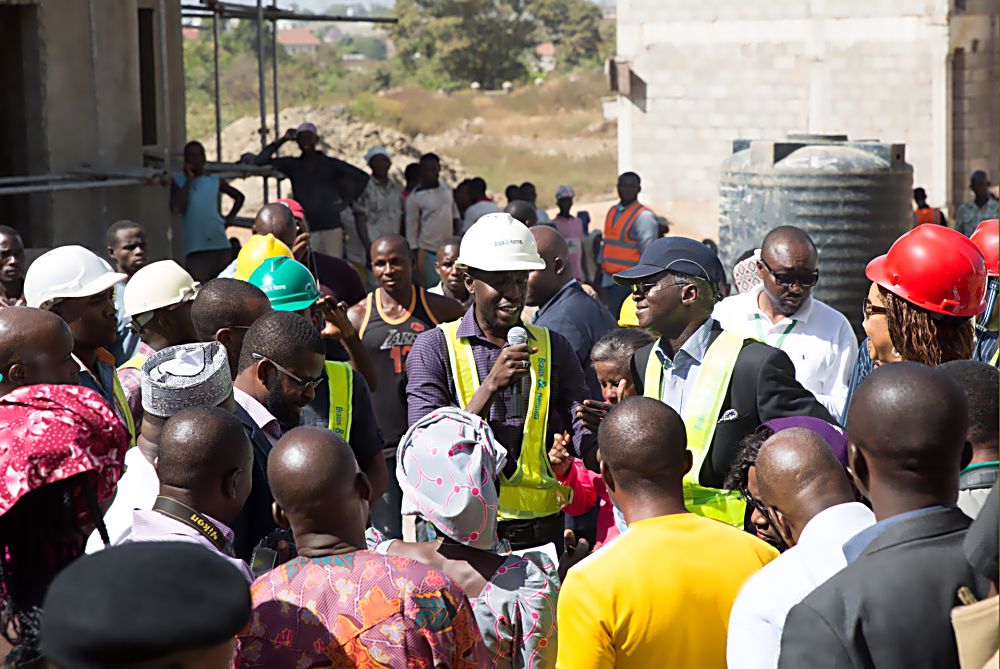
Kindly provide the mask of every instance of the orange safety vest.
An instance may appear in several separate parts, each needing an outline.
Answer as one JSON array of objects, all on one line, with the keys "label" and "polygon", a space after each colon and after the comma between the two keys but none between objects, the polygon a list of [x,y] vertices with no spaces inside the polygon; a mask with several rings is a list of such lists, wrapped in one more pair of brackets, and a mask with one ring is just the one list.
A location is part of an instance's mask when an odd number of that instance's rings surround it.
[{"label": "orange safety vest", "polygon": [[614,274],[625,270],[637,264],[640,259],[640,251],[636,242],[629,239],[629,234],[634,223],[640,214],[649,209],[638,202],[634,202],[619,213],[617,206],[612,206],[607,213],[603,236],[603,250],[602,269],[607,274]]},{"label": "orange safety vest", "polygon": [[936,208],[928,207],[927,208],[917,209],[914,212],[915,225],[928,224],[941,224],[940,214],[940,210]]}]

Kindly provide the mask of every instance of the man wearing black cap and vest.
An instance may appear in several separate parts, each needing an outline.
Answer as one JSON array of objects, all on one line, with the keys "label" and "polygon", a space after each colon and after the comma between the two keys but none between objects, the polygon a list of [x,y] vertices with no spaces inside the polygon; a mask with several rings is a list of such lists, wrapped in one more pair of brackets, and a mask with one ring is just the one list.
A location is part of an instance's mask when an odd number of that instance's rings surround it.
[{"label": "man wearing black cap and vest", "polygon": [[719,287],[725,276],[721,262],[711,250],[693,239],[674,237],[657,239],[646,248],[636,266],[613,275],[617,284],[630,286],[639,326],[659,336],[659,340],[636,351],[632,359],[632,371],[639,393],[664,402],[680,413],[686,426],[688,446],[694,457],[694,465],[684,479],[686,505],[691,512],[743,526],[746,504],[734,494],[722,491],[723,480],[734,460],[740,440],[766,421],[781,417],[810,415],[834,423],[827,410],[795,380],[795,368],[786,353],[767,345],[724,330],[711,317],[714,306],[721,298]]}]

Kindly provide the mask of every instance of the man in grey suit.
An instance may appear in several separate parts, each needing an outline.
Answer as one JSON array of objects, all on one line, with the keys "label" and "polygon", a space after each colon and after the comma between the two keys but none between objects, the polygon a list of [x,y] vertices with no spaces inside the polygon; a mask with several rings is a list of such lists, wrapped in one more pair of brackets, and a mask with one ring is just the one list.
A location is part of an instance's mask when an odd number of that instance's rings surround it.
[{"label": "man in grey suit", "polygon": [[959,666],[956,644],[948,614],[959,603],[955,593],[961,585],[969,586],[979,598],[986,595],[990,584],[970,567],[964,556],[962,542],[971,520],[956,508],[958,477],[964,449],[968,408],[964,393],[945,372],[915,363],[901,362],[877,368],[860,388],[852,403],[848,458],[857,485],[871,502],[878,522],[844,544],[848,566],[818,588],[788,613],[782,638],[778,669],[867,667],[883,669],[925,667],[944,669]]}]

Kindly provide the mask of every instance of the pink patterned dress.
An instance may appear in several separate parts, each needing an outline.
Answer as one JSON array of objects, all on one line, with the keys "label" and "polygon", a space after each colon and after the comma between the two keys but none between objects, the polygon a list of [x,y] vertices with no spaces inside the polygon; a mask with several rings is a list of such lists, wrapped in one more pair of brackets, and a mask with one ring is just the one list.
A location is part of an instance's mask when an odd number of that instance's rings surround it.
[{"label": "pink patterned dress", "polygon": [[463,592],[440,572],[405,557],[381,555],[361,549],[351,554],[310,559],[298,557],[257,579],[251,587],[253,610],[249,624],[238,636],[236,668],[259,667],[297,669],[324,667],[370,669],[393,668],[417,669],[443,667],[460,669],[490,666],[470,605]]}]

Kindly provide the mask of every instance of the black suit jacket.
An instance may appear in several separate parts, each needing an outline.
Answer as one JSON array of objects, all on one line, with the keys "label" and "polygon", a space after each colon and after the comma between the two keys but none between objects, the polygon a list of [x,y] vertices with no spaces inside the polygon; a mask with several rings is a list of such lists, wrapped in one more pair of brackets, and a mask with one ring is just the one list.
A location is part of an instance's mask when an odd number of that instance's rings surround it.
[{"label": "black suit jacket", "polygon": [[241,422],[253,446],[254,457],[252,486],[250,494],[241,512],[232,525],[235,536],[234,545],[237,555],[249,563],[252,552],[261,539],[278,527],[273,519],[272,508],[273,499],[267,477],[267,460],[272,447],[269,440],[243,408],[237,404],[235,414]]},{"label": "black suit jacket", "polygon": [[[777,418],[793,416],[813,416],[835,424],[835,420],[813,395],[796,381],[793,363],[783,351],[752,339],[746,339],[735,364],[728,391],[720,411],[720,417],[732,408],[736,413],[736,418],[717,423],[710,450],[699,473],[699,482],[706,487],[722,488],[724,480],[737,453],[740,441],[764,422]],[[639,394],[643,393],[646,364],[657,342],[636,351],[632,359],[632,374]],[[714,343],[722,331],[721,325],[714,321],[708,344]]]},{"label": "black suit jacket", "polygon": [[944,669],[959,667],[956,644],[950,621],[950,610],[959,604],[955,593],[960,586],[969,586],[979,598],[986,595],[989,585],[966,561],[962,545],[970,520],[957,508],[946,508],[903,521],[889,527],[870,544],[856,561],[829,579],[789,612],[782,635],[779,669],[867,668],[890,669],[914,669],[922,667]]}]

